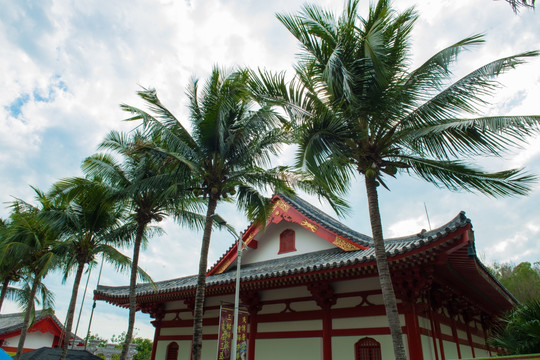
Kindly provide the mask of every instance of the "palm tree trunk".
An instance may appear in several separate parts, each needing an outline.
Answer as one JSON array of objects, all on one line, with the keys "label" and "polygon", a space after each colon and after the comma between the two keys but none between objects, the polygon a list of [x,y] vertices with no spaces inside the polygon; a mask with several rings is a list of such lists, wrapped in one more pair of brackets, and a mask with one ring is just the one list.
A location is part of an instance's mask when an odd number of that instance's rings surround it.
[{"label": "palm tree trunk", "polygon": [[10,280],[11,279],[7,278],[5,280],[4,278],[2,285],[2,289],[0,293],[0,310],[1,310],[3,303],[4,300],[7,293],[8,288]]},{"label": "palm tree trunk", "polygon": [[83,261],[83,263],[79,263],[74,281],[70,303],[68,309],[66,324],[66,328],[64,329],[64,333],[63,350],[61,355],[60,360],[64,360],[67,355],[68,346],[70,341],[74,315],[78,291],[84,268],[85,264]]},{"label": "palm tree trunk", "polygon": [[40,282],[40,279],[36,274],[33,282],[30,294],[28,300],[28,305],[22,327],[16,355],[14,360],[19,360],[22,354],[25,341],[27,334],[30,321],[31,314],[33,313],[35,295]]},{"label": "palm tree trunk", "polygon": [[376,260],[380,284],[387,316],[392,337],[395,357],[396,360],[407,360],[404,348],[401,326],[398,312],[396,299],[393,287],[384,243],[381,218],[378,201],[376,178],[365,176],[366,188],[372,233],[375,249]]},{"label": "palm tree trunk", "polygon": [[139,259],[141,243],[146,226],[149,223],[145,222],[138,224],[137,232],[134,247],[130,280],[129,301],[129,312],[128,327],[122,349],[121,360],[127,360],[129,348],[133,335],[136,311],[136,287],[138,263]]},{"label": "palm tree trunk", "polygon": [[198,276],[195,302],[194,309],[194,317],[192,351],[192,360],[201,360],[202,340],[202,326],[204,302],[205,295],[208,254],[210,242],[214,213],[217,206],[217,198],[211,195],[209,200],[206,217],[206,221],[202,241]]}]

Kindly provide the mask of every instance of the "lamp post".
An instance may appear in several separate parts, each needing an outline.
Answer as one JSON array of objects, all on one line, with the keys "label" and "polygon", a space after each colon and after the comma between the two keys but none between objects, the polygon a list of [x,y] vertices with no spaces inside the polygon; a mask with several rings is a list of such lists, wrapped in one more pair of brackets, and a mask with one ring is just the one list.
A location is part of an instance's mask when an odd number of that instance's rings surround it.
[{"label": "lamp post", "polygon": [[231,356],[230,360],[236,360],[237,358],[238,327],[239,307],[240,281],[241,261],[243,242],[241,236],[237,234],[233,227],[227,224],[227,223],[222,217],[215,213],[213,216],[217,224],[221,226],[225,226],[230,233],[237,239],[237,258],[236,281],[235,286],[234,307],[233,318],[234,316],[233,328],[233,332],[231,348]]}]

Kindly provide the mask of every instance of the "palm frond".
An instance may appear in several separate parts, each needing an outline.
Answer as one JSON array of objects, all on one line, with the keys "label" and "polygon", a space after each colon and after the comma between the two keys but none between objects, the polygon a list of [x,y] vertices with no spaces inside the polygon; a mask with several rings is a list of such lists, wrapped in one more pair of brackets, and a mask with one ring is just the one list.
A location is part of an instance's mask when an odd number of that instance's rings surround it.
[{"label": "palm frond", "polygon": [[409,166],[409,170],[428,182],[455,191],[463,190],[470,191],[476,191],[493,197],[502,196],[525,195],[531,191],[531,187],[536,180],[536,176],[526,173],[521,169],[515,169],[496,172],[483,172],[469,166],[461,161],[439,160],[432,160],[428,159],[402,156],[401,160]]},{"label": "palm frond", "polygon": [[475,113],[478,106],[486,104],[485,97],[492,94],[493,90],[497,88],[498,84],[494,79],[499,75],[525,62],[527,58],[538,56],[540,52],[536,51],[531,51],[516,55],[499,59],[481,67],[470,73],[454,83],[412,111],[400,121],[400,126],[405,127],[415,127],[421,124],[434,124],[446,118],[454,118],[463,112],[468,113]]},{"label": "palm frond", "polygon": [[525,144],[527,138],[540,130],[540,116],[493,116],[487,117],[464,119],[444,119],[435,124],[428,124],[397,135],[402,136],[407,143],[414,152],[428,157],[443,158],[482,155],[499,156],[513,148],[519,147]]}]

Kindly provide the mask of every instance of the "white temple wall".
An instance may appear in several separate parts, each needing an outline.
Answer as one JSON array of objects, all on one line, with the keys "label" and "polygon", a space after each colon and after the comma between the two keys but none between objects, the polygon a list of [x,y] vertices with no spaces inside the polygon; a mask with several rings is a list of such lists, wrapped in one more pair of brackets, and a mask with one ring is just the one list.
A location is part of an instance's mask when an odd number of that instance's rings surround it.
[{"label": "white temple wall", "polygon": [[269,332],[278,332],[286,330],[287,331],[301,331],[318,330],[322,330],[322,320],[303,320],[305,321],[283,322],[278,322],[262,323],[258,324],[258,333]]},{"label": "white temple wall", "polygon": [[[26,349],[37,349],[43,347],[51,347],[53,343],[54,339],[54,335],[50,333],[43,333],[39,331],[34,332],[29,332],[26,337],[24,347]],[[17,347],[19,341],[20,335],[18,335],[13,337],[5,339],[3,346],[6,347]]]},{"label": "white temple wall", "polygon": [[[355,317],[345,318],[333,319],[332,324],[333,329],[348,329],[369,328],[384,327],[388,327],[388,322],[386,316],[368,316],[364,317]],[[404,319],[402,315],[400,315],[400,320],[401,324],[404,324]]]},{"label": "white temple wall", "polygon": [[294,339],[265,339],[257,340],[256,343],[255,358],[258,360],[298,360],[303,359],[316,360],[320,360],[322,356],[322,339],[318,338],[296,338]]},{"label": "white temple wall", "polygon": [[460,347],[462,358],[472,358],[472,351],[470,346],[461,344]]},{"label": "white temple wall", "polygon": [[423,335],[421,335],[422,348],[424,357],[424,360],[434,360],[436,359],[435,352],[433,344],[433,339],[430,337]]},{"label": "white temple wall", "polygon": [[447,359],[459,359],[458,355],[456,343],[444,340],[443,341],[444,351],[446,360]]},{"label": "white temple wall", "polygon": [[[265,233],[257,235],[255,239],[258,241],[264,242],[265,246],[254,249],[248,248],[247,252],[242,255],[242,264],[248,264],[258,262],[265,261],[282,257],[295,256],[306,253],[335,248],[335,245],[315,235],[298,224],[284,222],[268,227]],[[296,251],[279,254],[280,234],[287,229],[295,230],[295,245]]]}]

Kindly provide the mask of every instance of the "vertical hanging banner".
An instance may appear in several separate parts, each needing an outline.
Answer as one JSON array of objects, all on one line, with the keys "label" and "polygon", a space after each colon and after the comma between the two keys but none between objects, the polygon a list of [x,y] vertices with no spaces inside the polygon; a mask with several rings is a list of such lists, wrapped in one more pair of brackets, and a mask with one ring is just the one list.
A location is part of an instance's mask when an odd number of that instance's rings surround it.
[{"label": "vertical hanging banner", "polygon": [[[231,360],[231,348],[233,335],[234,315],[234,306],[231,304],[222,304],[220,308],[220,315],[218,341],[218,345],[217,360]],[[240,307],[238,315],[237,350],[237,360],[243,360],[247,359],[248,329],[248,311]]]}]

